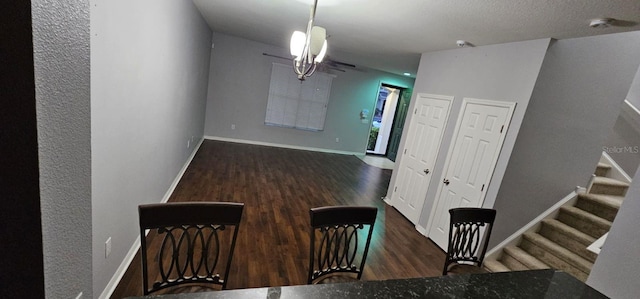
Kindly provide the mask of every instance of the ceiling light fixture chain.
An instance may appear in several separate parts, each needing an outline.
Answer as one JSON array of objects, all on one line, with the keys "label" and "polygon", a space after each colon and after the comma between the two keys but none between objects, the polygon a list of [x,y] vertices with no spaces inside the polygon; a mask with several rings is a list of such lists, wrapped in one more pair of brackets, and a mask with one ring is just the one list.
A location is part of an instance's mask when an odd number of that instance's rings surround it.
[{"label": "ceiling light fixture chain", "polygon": [[293,63],[294,72],[296,73],[299,80],[303,81],[314,73],[317,67],[317,64],[321,62],[325,55],[327,49],[326,32],[325,28],[317,26],[314,26],[314,21],[318,0],[314,0],[314,4],[311,8],[309,21],[307,25],[306,32],[296,31],[292,35],[290,47],[291,54],[294,58]]}]

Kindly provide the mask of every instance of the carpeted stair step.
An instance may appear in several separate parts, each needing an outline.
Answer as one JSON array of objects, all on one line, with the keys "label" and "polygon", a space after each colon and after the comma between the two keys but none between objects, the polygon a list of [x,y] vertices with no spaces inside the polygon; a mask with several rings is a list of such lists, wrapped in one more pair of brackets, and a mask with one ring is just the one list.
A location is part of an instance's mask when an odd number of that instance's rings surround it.
[{"label": "carpeted stair step", "polygon": [[520,248],[516,246],[508,246],[503,249],[504,250],[501,262],[511,269],[515,270],[544,269],[549,269],[549,266]]},{"label": "carpeted stair step", "polygon": [[599,238],[600,237],[610,230],[612,222],[604,219],[576,207],[569,207],[565,206],[560,208],[560,211],[557,217],[557,220],[586,234],[595,238]]},{"label": "carpeted stair step", "polygon": [[594,173],[597,176],[606,177],[608,173],[612,167],[609,164],[601,163],[602,162],[598,163],[596,170]]},{"label": "carpeted stair step", "polygon": [[593,263],[598,255],[586,249],[590,245],[597,239],[586,234],[555,219],[546,219],[542,221],[542,225],[538,233],[544,237],[554,242]]},{"label": "carpeted stair step", "polygon": [[520,247],[544,263],[552,267],[566,272],[584,282],[588,277],[588,275],[593,264],[587,260],[536,233],[524,233]]},{"label": "carpeted stair step", "polygon": [[612,178],[602,177],[597,176],[593,178],[593,183],[589,192],[593,194],[600,194],[619,195],[621,196],[625,194],[629,186],[629,184]]},{"label": "carpeted stair step", "polygon": [[506,246],[503,250],[503,255],[500,259],[499,261],[511,270],[516,271],[529,270],[529,268],[517,259],[507,253],[507,248]]},{"label": "carpeted stair step", "polygon": [[499,261],[493,260],[485,260],[483,263],[483,267],[489,271],[490,272],[506,272],[513,271],[507,267]]},{"label": "carpeted stair step", "polygon": [[583,210],[605,219],[611,221],[613,221],[620,207],[624,197],[620,196],[600,194],[579,194],[578,200],[575,206]]}]

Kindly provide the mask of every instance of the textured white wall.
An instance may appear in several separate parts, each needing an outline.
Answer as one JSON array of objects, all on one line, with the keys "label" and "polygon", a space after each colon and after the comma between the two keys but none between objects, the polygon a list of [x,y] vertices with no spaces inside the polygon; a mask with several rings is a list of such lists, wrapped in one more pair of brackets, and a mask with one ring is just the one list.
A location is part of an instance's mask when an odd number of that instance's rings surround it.
[{"label": "textured white wall", "polygon": [[[320,132],[315,132],[264,125],[269,88],[272,62],[290,63],[290,61],[261,55],[265,53],[289,57],[287,49],[214,32],[213,39],[215,47],[211,52],[211,64],[205,130],[205,135],[314,148],[352,152],[365,153],[370,123],[363,124],[358,115],[363,108],[373,111],[380,82],[406,87],[412,87],[414,79],[372,70],[361,71],[351,70],[343,73],[336,72],[337,77],[333,79],[324,130]],[[235,130],[231,129],[231,124],[235,124]],[[335,138],[340,138],[340,142],[335,142]],[[370,111],[369,118],[373,115]]]},{"label": "textured white wall", "polygon": [[89,1],[55,1],[33,0],[32,7],[34,54],[40,171],[40,189],[42,217],[45,284],[46,298],[75,298],[81,291],[87,298],[92,296],[91,281],[91,197],[90,66]]},{"label": "textured white wall", "polygon": [[[549,44],[549,39],[470,48],[463,48],[422,54],[414,91],[413,100],[420,93],[455,96],[449,119],[444,132],[441,148],[437,159],[419,223],[422,227],[427,228],[430,214],[445,165],[444,165],[463,99],[467,97],[512,102],[517,103],[492,180],[485,199],[485,206],[492,206],[521,123],[546,50]],[[393,172],[387,196],[391,197],[398,171]],[[410,126],[406,125],[400,147],[404,148],[406,133]],[[413,110],[416,101],[412,101],[409,111]],[[411,113],[406,120],[407,125],[411,122]]]},{"label": "textured white wall", "polygon": [[640,272],[640,241],[639,219],[640,209],[640,169],[633,178],[633,182],[615,219],[606,241],[588,277],[587,284],[611,298],[637,298],[640,291],[640,284],[638,284],[638,276]]},{"label": "textured white wall", "polygon": [[[94,295],[101,294],[139,235],[137,208],[139,204],[161,201],[203,134],[204,117],[211,38],[211,32],[191,1],[162,0],[128,1],[92,1],[91,14],[91,84],[92,148],[93,260],[93,281]],[[110,236],[112,240],[112,253],[105,259],[105,242]]]}]

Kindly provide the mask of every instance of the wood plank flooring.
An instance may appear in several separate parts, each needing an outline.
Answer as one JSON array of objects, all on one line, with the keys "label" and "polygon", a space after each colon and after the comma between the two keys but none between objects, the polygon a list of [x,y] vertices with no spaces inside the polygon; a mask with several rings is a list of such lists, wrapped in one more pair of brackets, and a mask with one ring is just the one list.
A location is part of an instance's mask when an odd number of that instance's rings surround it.
[{"label": "wood plank flooring", "polygon": [[[392,170],[380,169],[366,164],[355,156],[332,154],[205,140],[170,199],[171,202],[194,201],[221,201],[246,203],[228,283],[228,289],[305,284],[308,264],[308,246],[309,208],[330,205],[362,205],[375,206],[379,209],[374,233],[362,280],[373,280],[433,276],[439,276],[446,256],[436,245],[416,231],[413,225],[392,207],[385,204],[381,199],[386,193]],[[120,298],[142,294],[140,256],[139,252],[110,298]]]}]

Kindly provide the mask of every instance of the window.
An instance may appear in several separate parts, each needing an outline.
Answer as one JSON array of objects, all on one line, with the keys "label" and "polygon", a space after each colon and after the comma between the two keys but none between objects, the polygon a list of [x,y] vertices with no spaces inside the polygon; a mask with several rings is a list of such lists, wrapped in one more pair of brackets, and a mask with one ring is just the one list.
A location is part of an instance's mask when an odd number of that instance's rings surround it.
[{"label": "window", "polygon": [[273,63],[269,94],[265,120],[265,124],[270,125],[317,131],[323,131],[333,75],[317,72],[312,76],[301,82],[297,78],[291,66],[275,63]]}]

